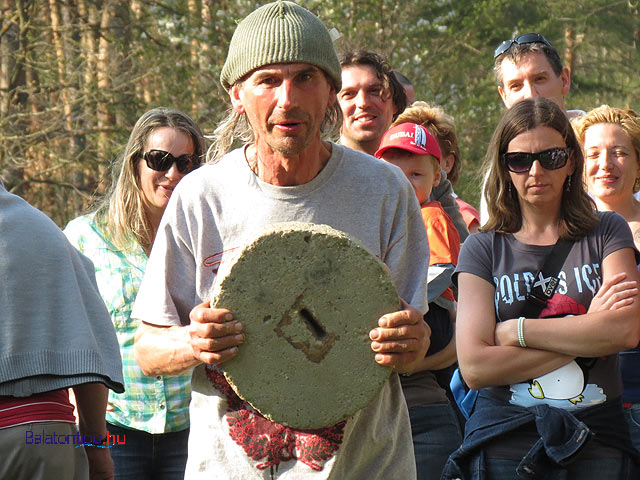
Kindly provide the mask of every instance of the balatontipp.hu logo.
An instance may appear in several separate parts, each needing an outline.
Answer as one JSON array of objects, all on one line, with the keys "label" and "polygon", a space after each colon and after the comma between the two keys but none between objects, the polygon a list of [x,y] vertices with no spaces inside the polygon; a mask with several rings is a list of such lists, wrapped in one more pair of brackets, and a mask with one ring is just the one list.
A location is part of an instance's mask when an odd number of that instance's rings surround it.
[{"label": "balatontipp.hu logo", "polygon": [[119,435],[107,433],[106,437],[96,434],[92,435],[79,433],[71,434],[66,434],[46,433],[43,429],[42,433],[38,433],[31,431],[25,432],[25,443],[28,445],[75,445],[75,448],[87,446],[91,447],[110,448],[116,445],[125,445],[125,435],[123,434],[121,440]]}]

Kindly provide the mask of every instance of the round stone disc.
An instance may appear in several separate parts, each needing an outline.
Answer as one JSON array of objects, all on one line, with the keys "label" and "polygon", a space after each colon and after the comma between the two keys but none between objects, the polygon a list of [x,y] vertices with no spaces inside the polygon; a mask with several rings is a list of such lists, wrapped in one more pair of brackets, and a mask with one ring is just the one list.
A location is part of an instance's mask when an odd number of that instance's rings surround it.
[{"label": "round stone disc", "polygon": [[221,276],[213,294],[212,306],[231,310],[235,318],[243,323],[246,337],[236,357],[222,364],[226,378],[239,396],[244,399],[269,420],[298,429],[315,429],[334,425],[366,406],[379,391],[392,370],[376,364],[368,335],[382,315],[399,310],[401,303],[387,267],[349,235],[327,226],[292,222],[272,225],[222,267],[229,273],[219,272]]}]

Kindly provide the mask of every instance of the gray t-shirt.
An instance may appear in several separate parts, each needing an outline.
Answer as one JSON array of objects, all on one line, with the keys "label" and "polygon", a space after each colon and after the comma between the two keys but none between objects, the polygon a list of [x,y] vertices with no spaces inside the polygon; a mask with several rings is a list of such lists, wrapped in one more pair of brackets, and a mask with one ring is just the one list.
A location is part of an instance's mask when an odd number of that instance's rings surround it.
[{"label": "gray t-shirt", "polygon": [[[315,178],[304,185],[279,187],[263,182],[255,176],[246,163],[243,149],[234,150],[212,165],[206,165],[186,176],[174,191],[161,223],[133,312],[132,317],[157,325],[186,325],[190,309],[210,298],[220,263],[226,261],[233,250],[242,247],[265,226],[276,222],[297,221],[327,224],[359,239],[368,250],[387,264],[401,297],[423,312],[427,309],[426,285],[429,254],[425,231],[415,194],[400,169],[370,156],[334,144],[327,164]],[[394,478],[416,478],[409,420],[398,377],[394,373],[371,404],[340,425],[312,434],[293,430],[264,421],[245,403],[233,398],[220,382],[218,370],[199,366],[194,372],[187,478],[251,479],[256,478],[319,478],[381,479]],[[239,426],[239,417],[258,429],[251,433]],[[315,445],[316,451],[299,447]],[[291,440],[298,446],[289,451]]]},{"label": "gray t-shirt", "polygon": [[[521,316],[525,305],[525,295],[538,280],[538,272],[553,247],[522,244],[513,235],[493,232],[472,234],[463,245],[455,275],[462,272],[472,273],[486,280],[495,286],[496,323]],[[617,355],[595,358],[579,358],[562,368],[530,381],[517,384],[487,388],[495,396],[515,405],[529,407],[544,403],[556,407],[574,411],[617,399],[622,391]],[[583,314],[587,313],[590,303],[602,284],[601,262],[610,254],[622,248],[635,248],[626,220],[612,212],[600,213],[600,223],[591,233],[573,245],[558,276],[560,282],[554,295],[538,318],[549,318]]]},{"label": "gray t-shirt", "polygon": [[[513,235],[488,232],[470,236],[462,248],[456,273],[467,272],[484,278],[495,286],[496,322],[520,317],[525,305],[525,295],[539,278],[535,277],[553,247],[529,245],[519,242]],[[573,245],[558,276],[560,282],[554,295],[538,318],[585,314],[602,283],[601,265],[603,260],[610,254],[620,249],[634,247],[629,228],[623,218],[612,212],[600,213],[600,224],[592,233]],[[558,374],[569,378],[559,385],[553,385],[553,378],[541,378],[536,382],[492,388],[494,392],[515,405],[528,406],[543,403],[571,410],[583,408],[619,397],[621,389],[617,355],[611,355],[604,358],[579,361],[578,369],[573,365]],[[584,382],[568,380],[575,375],[584,376]],[[567,387],[566,391],[562,389],[563,384]]]}]

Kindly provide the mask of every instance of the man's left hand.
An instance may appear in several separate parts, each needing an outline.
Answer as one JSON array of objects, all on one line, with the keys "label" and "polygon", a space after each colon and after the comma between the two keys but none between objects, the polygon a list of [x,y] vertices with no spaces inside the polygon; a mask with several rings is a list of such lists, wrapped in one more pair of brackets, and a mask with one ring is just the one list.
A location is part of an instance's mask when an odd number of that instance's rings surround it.
[{"label": "man's left hand", "polygon": [[370,331],[371,347],[376,354],[374,360],[381,365],[390,366],[399,373],[411,372],[414,368],[425,356],[430,344],[430,328],[423,319],[423,315],[416,309],[408,304],[403,300],[402,304],[404,309],[399,311],[387,314],[381,317],[378,322],[378,327]]}]

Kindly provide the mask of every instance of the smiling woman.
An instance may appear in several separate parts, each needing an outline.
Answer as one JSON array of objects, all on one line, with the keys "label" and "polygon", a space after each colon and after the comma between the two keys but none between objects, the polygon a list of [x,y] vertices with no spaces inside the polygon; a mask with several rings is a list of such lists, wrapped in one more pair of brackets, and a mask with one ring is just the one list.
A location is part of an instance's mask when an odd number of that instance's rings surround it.
[{"label": "smiling woman", "polygon": [[[584,150],[586,160],[585,181],[589,191],[593,196],[600,211],[615,211],[624,217],[632,231],[636,248],[640,247],[640,204],[633,195],[640,189],[640,116],[630,109],[614,108],[604,105],[591,111],[575,121],[576,134]],[[633,349],[622,352],[620,356],[621,368],[624,389],[622,398],[624,403],[627,421],[634,446],[640,451],[640,345]]]},{"label": "smiling woman", "polygon": [[159,127],[152,131],[145,143],[145,151],[137,163],[137,170],[140,186],[143,207],[148,219],[156,230],[174,188],[184,175],[199,163],[194,157],[194,143],[191,137],[184,132],[170,127]]},{"label": "smiling woman", "polygon": [[110,392],[107,414],[108,430],[115,435],[120,435],[127,440],[126,448],[112,448],[117,479],[163,478],[183,478],[185,468],[189,422],[188,410],[191,375],[146,377],[133,357],[134,336],[139,323],[131,319],[131,312],[162,215],[177,184],[190,171],[198,167],[204,154],[204,139],[198,126],[185,113],[165,108],[157,108],[143,114],[135,125],[122,155],[112,168],[114,184],[96,212],[76,218],[67,225],[65,232],[71,243],[93,261],[100,293],[108,309],[118,335],[125,379],[125,393],[120,395]]},{"label": "smiling woman", "polygon": [[[640,227],[640,204],[633,196],[640,188],[640,116],[630,109],[614,108],[604,105],[579,118],[574,121],[576,133],[584,151],[586,161],[585,180],[589,191],[593,196],[600,211],[615,211],[623,216],[629,224],[636,237]],[[636,246],[640,246],[640,239],[636,238]]]}]

